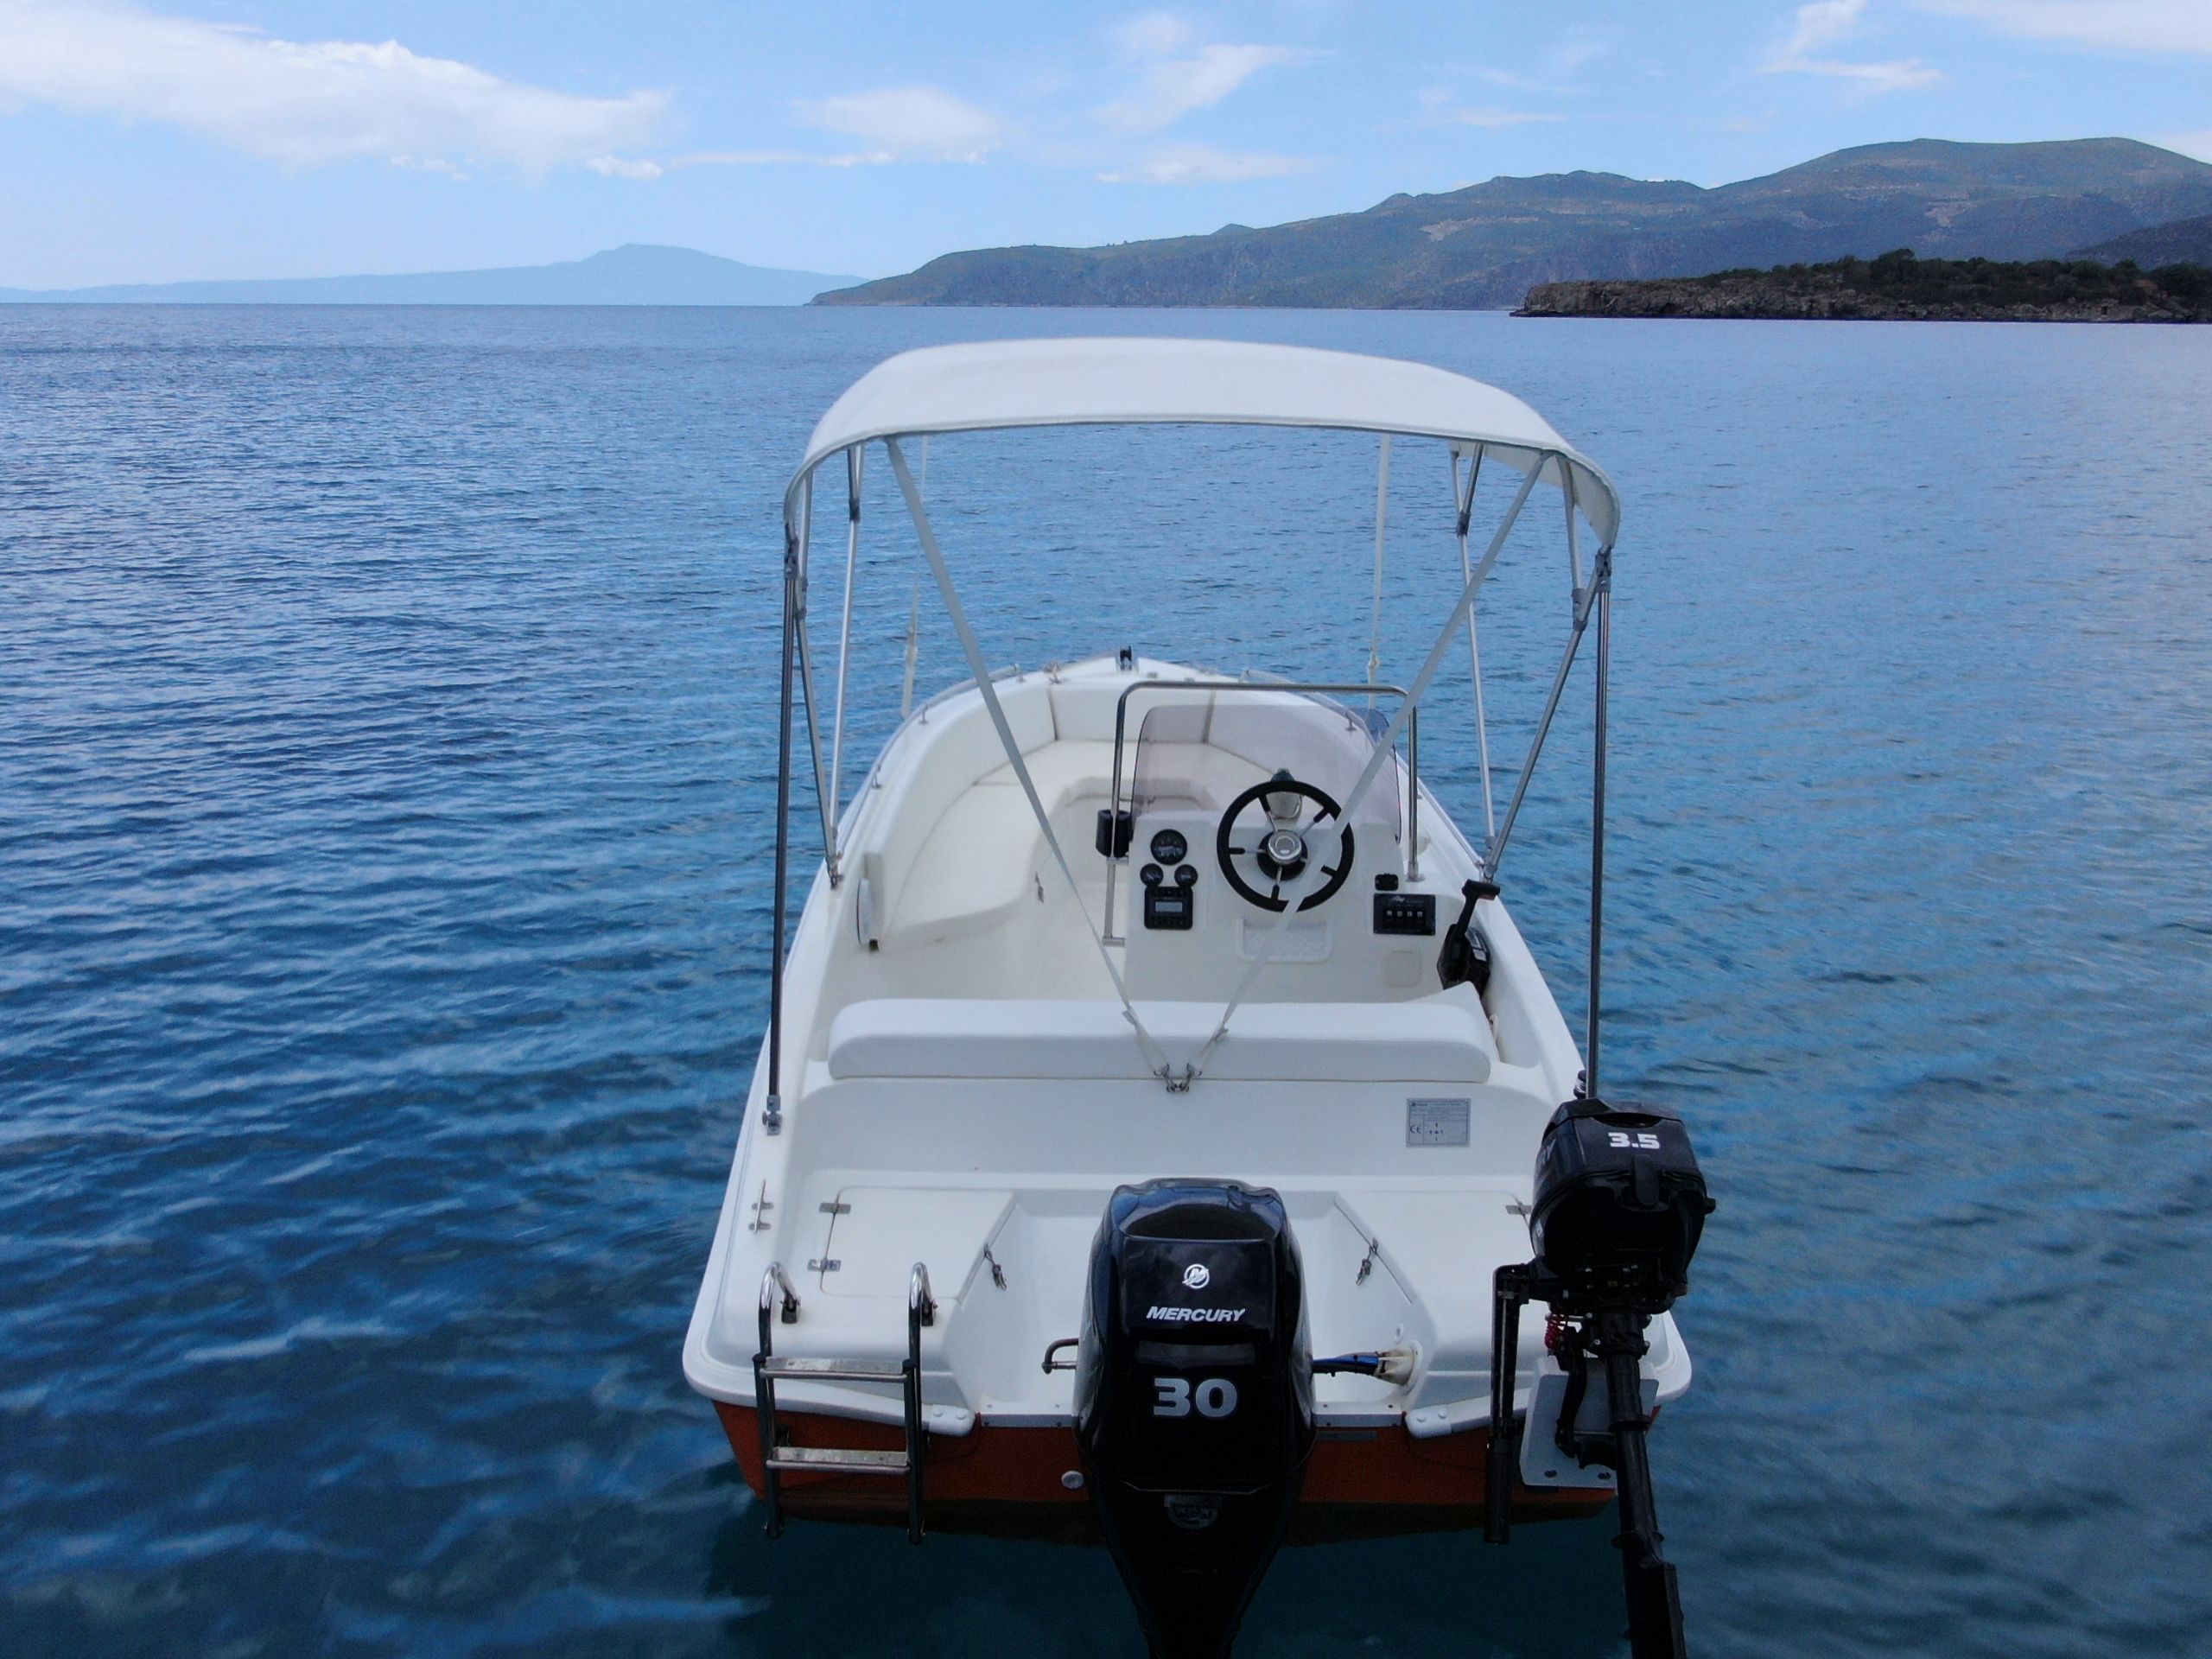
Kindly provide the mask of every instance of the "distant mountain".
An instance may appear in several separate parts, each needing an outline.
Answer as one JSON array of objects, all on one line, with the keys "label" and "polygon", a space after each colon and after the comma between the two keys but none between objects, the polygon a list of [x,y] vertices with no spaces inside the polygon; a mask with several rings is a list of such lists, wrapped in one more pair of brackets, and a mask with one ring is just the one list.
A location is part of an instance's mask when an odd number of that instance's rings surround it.
[{"label": "distant mountain", "polygon": [[2212,214],[2176,220],[2131,232],[2077,251],[2071,257],[2113,263],[2129,259],[2146,269],[2181,263],[2212,265]]},{"label": "distant mountain", "polygon": [[1368,210],[1257,230],[1231,225],[1211,234],[1086,249],[1030,246],[950,253],[909,274],[823,294],[817,303],[1310,306],[1479,308],[1516,304],[1532,285],[1560,280],[1695,275],[1724,269],[1867,257],[1906,245],[1929,256],[2044,258],[2181,215],[2212,213],[2212,166],[2135,141],[2109,138],[2020,144],[1975,144],[1924,140],[1845,149],[1768,176],[1713,188],[1588,172],[1493,180],[1445,194],[1394,196]]},{"label": "distant mountain", "polygon": [[136,284],[62,290],[0,289],[0,302],[47,302],[593,305],[799,305],[824,289],[848,286],[858,279],[849,276],[755,267],[690,249],[630,244],[579,260],[541,266],[400,275]]}]

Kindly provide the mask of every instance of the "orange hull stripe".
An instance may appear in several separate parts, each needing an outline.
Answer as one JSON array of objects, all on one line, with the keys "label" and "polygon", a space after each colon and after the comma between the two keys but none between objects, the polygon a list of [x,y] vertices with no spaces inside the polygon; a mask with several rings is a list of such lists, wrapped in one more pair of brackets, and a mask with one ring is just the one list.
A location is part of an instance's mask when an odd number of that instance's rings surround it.
[{"label": "orange hull stripe", "polygon": [[[1306,1504],[1363,1505],[1479,1510],[1484,1504],[1489,1435],[1480,1429],[1422,1441],[1395,1426],[1370,1431],[1323,1431],[1309,1465],[1302,1500]],[[1068,1427],[1003,1427],[985,1422],[964,1437],[931,1437],[925,1467],[925,1497],[931,1503],[1065,1506],[1085,1504],[1086,1493],[1063,1484],[1062,1476],[1081,1467],[1074,1433]],[[895,1450],[903,1445],[903,1431],[893,1426],[806,1413],[779,1411],[778,1422],[796,1446]],[[876,1478],[786,1471],[780,1482],[784,1494],[804,1507],[808,1497],[904,1504],[904,1485]],[[746,1479],[756,1494],[764,1490],[757,1414],[751,1408],[717,1401],[716,1410]],[[1610,1493],[1535,1490],[1516,1485],[1516,1518],[1589,1514],[1611,1502]]]}]

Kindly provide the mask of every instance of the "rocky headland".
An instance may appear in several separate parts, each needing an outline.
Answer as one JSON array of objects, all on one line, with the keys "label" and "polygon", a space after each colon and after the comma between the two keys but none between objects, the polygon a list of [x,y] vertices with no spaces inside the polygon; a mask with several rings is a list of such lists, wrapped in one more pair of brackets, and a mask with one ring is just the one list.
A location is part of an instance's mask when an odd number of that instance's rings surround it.
[{"label": "rocky headland", "polygon": [[1739,319],[2120,322],[2212,322],[2212,267],[2179,264],[2146,271],[2128,262],[2110,265],[2090,260],[2012,262],[1921,259],[1908,249],[1877,257],[1730,270],[1694,277],[1555,282],[1533,287],[1516,315],[1541,317],[1641,317]]}]

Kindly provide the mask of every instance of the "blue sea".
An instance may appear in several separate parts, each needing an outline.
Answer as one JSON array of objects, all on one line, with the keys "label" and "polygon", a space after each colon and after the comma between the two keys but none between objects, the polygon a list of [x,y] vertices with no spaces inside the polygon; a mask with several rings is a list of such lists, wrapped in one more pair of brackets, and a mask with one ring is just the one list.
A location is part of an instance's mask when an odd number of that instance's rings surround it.
[{"label": "blue sea", "polygon": [[[1516,320],[1491,314],[39,308],[0,310],[0,1651],[10,1655],[1133,1655],[1142,1644],[1104,1555],[1049,1544],[798,1525],[773,1545],[679,1358],[767,1002],[781,487],[817,415],[870,364],[911,345],[1033,333],[1205,333],[1402,355],[1471,372],[1525,396],[1620,483],[1604,1086],[1686,1114],[1719,1200],[1681,1319],[1699,1377],[1654,1437],[1662,1514],[1700,1654],[2030,1656],[2212,1653],[2212,329]],[[1370,644],[1376,443],[1339,435],[1109,432],[937,441],[925,483],[953,566],[995,659],[1033,665],[1122,645],[1221,668],[1358,676]],[[1614,1656],[1624,1652],[1611,1519],[1523,1528],[1508,1552],[1458,1534],[1287,1552],[1247,1623],[1251,1655]],[[1586,660],[1505,861],[1506,897],[1579,1026],[1588,849]],[[1566,632],[1567,575],[1554,506],[1516,535],[1484,615],[1499,805]],[[1443,458],[1406,442],[1394,454],[1382,667],[1408,676],[1458,585]],[[866,481],[847,788],[893,718],[917,565],[879,464]],[[1424,768],[1463,825],[1484,823],[1465,677],[1441,682],[1424,727]],[[844,562],[842,484],[819,504],[812,631],[827,696]],[[921,604],[920,690],[963,677],[943,618]]]}]

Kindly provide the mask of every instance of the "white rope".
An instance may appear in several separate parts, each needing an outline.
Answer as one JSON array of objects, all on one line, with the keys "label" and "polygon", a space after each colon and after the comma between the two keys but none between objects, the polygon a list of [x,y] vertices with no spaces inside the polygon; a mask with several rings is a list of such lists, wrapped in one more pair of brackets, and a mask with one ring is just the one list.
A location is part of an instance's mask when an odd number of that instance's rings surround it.
[{"label": "white rope", "polygon": [[1433,645],[1421,669],[1332,825],[1315,823],[1325,844],[1309,849],[1308,866],[1294,882],[1260,949],[1240,977],[1212,1033],[1186,1068],[1191,1077],[1200,1076],[1215,1047],[1227,1036],[1230,1022],[1260,969],[1271,961],[1274,943],[1319,878],[1319,872],[1341,853],[1342,832],[1386,761],[1395,761],[1395,746],[1407,722],[1437,674],[1463,620],[1470,614],[1478,591],[1497,561],[1505,543],[1544,467],[1541,457],[1529,471],[1478,565],[1469,575],[1462,593]]},{"label": "white rope", "polygon": [[961,604],[922,501],[920,493],[896,439],[886,439],[886,448],[948,613],[996,733],[1050,850],[1084,918],[1148,1066],[1156,1076],[1173,1082],[1169,1061],[1137,1014],[1097,925],[1092,921],[1067,857],[1057,836],[996,693],[983,653]]},{"label": "white rope", "polygon": [[1367,666],[1367,683],[1376,684],[1379,673],[1379,650],[1392,445],[1391,435],[1381,435],[1377,475],[1370,648]]},{"label": "white rope", "polygon": [[[1481,782],[1487,836],[1495,836],[1496,824],[1483,676],[1480,663],[1477,612],[1471,607],[1467,620],[1471,659],[1471,674],[1477,715]],[[1453,489],[1457,518],[1457,538],[1464,580],[1471,575],[1469,549],[1469,528],[1484,451],[1478,447],[1473,454],[1464,497],[1459,488],[1459,451],[1452,451]]]}]

